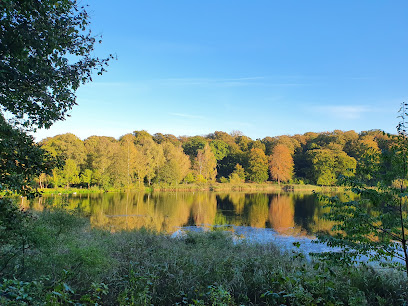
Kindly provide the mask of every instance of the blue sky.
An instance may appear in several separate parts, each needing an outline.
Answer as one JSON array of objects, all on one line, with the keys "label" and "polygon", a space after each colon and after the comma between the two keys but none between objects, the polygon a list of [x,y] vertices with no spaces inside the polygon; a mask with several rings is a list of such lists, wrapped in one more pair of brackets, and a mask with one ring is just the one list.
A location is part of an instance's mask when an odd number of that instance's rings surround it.
[{"label": "blue sky", "polygon": [[358,131],[376,129],[394,132],[397,121],[397,111],[401,102],[408,101],[408,1],[239,1],[208,0],[204,1],[157,1],[151,0],[129,1],[88,0],[92,22],[91,27],[94,34],[103,34],[103,42],[95,51],[95,55],[103,56],[113,52],[119,59],[111,62],[108,73],[94,77],[94,81],[83,86],[77,93],[78,105],[71,112],[71,117],[65,121],[56,123],[48,130],[40,130],[35,136],[37,140],[62,133],[71,132],[84,139],[92,135],[119,136],[137,130],[146,130],[153,134],[157,132],[179,135],[202,135],[217,131],[230,132],[237,129],[253,139],[286,134],[329,131],[336,129]]}]

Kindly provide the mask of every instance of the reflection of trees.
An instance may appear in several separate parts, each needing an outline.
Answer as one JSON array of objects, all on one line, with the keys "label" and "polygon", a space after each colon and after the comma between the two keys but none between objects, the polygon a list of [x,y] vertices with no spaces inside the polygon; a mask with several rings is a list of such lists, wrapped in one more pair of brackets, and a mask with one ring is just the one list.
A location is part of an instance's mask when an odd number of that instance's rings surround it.
[{"label": "reflection of trees", "polygon": [[41,210],[44,206],[44,202],[50,201],[54,207],[64,207],[69,210],[76,209],[90,216],[90,221],[92,226],[108,229],[113,231],[118,230],[129,230],[143,227],[161,232],[173,232],[179,227],[187,225],[191,216],[192,221],[198,225],[204,224],[213,225],[215,220],[217,205],[216,195],[213,193],[155,193],[151,194],[137,193],[107,193],[103,194],[92,194],[77,196],[55,196],[37,199],[30,206],[36,210]]},{"label": "reflection of trees", "polygon": [[217,194],[217,211],[218,209],[216,220],[216,225],[234,225],[238,226],[243,225],[243,219],[246,214],[244,210],[246,202],[246,194],[241,192],[233,192],[229,193],[223,193]]},{"label": "reflection of trees", "polygon": [[282,234],[286,234],[294,229],[295,225],[294,218],[294,203],[293,198],[289,195],[282,195],[278,195],[273,197],[270,204],[269,213],[269,220],[273,229]]},{"label": "reflection of trees", "polygon": [[253,194],[255,195],[251,195],[250,200],[251,198],[251,203],[249,207],[248,216],[249,225],[252,227],[261,228],[265,228],[266,221],[268,220],[268,199],[269,201],[267,194]]},{"label": "reflection of trees", "polygon": [[215,218],[217,210],[217,201],[215,193],[194,193],[192,206],[191,210],[191,214],[195,225],[210,225],[210,226],[214,225]]},{"label": "reflection of trees", "polygon": [[104,212],[108,219],[108,223],[102,224],[99,223],[100,220],[92,217],[97,215],[92,214],[91,221],[93,226],[98,226],[109,227],[116,230],[125,229],[146,228],[161,232],[161,231],[172,232],[178,227],[182,226],[187,223],[189,217],[191,204],[189,204],[185,196],[178,194],[157,194],[147,195],[140,193],[128,193],[126,194],[116,194],[114,201],[115,205],[109,205]]},{"label": "reflection of trees", "polygon": [[293,198],[295,205],[295,212],[294,219],[295,223],[305,230],[309,233],[311,233],[311,227],[313,226],[313,222],[316,209],[319,205],[319,202],[315,194],[311,193],[309,194],[293,194]]},{"label": "reflection of trees", "polygon": [[190,215],[191,201],[189,201],[188,194],[180,194],[176,193],[170,194],[164,194],[160,193],[153,196],[152,199],[155,202],[154,221],[156,225],[156,230],[160,231],[171,232],[175,231],[177,227],[181,227],[187,223]]},{"label": "reflection of trees", "polygon": [[[316,206],[316,208],[315,212],[313,216],[313,223],[311,223],[310,227],[310,231],[313,233],[323,232],[332,233],[332,228],[335,224],[335,222],[333,221],[327,220],[323,218],[324,214],[329,212],[329,208],[324,208],[322,204]],[[357,199],[359,197],[358,196],[352,193],[348,193],[334,194],[334,193],[329,196],[336,196],[341,200],[339,201],[344,202]]]},{"label": "reflection of trees", "polygon": [[335,223],[333,221],[327,220],[322,217],[324,213],[328,213],[329,209],[327,208],[321,208],[316,210],[315,214],[313,217],[313,223],[311,223],[310,229],[312,233],[324,232],[331,233],[332,228]]},{"label": "reflection of trees", "polygon": [[[110,230],[135,229],[143,227],[161,232],[172,232],[180,227],[188,225],[245,225],[261,228],[269,225],[281,234],[297,234],[305,232],[312,234],[318,231],[329,231],[333,224],[322,219],[323,209],[314,195],[290,194],[273,194],[232,192],[231,193],[190,192],[164,193],[160,192],[151,194],[137,193],[113,193],[78,195],[68,196],[64,195],[46,196],[30,203],[30,208],[41,210],[46,206],[63,207],[69,210],[76,210],[90,217],[91,226],[104,228]],[[22,199],[22,206],[28,206]]]},{"label": "reflection of trees", "polygon": [[240,193],[234,192],[236,193],[230,193],[229,196],[229,200],[233,203],[235,211],[237,214],[241,214],[244,212],[245,202],[245,195],[244,193]]}]

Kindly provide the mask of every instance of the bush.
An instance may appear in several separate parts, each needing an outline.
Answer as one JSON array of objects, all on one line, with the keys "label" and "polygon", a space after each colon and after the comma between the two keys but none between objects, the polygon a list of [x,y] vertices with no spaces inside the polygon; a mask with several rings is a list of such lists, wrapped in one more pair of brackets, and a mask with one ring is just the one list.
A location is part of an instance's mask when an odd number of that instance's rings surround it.
[{"label": "bush", "polygon": [[[407,299],[408,285],[403,274],[390,270],[376,270],[371,267],[345,267],[307,261],[302,254],[282,253],[271,244],[249,244],[232,233],[219,230],[202,232],[188,232],[175,238],[165,234],[152,232],[145,229],[113,233],[92,229],[87,221],[71,213],[57,209],[43,211],[30,220],[30,249],[24,254],[25,268],[23,274],[19,260],[3,272],[3,279],[0,285],[0,304],[7,304],[16,301],[21,304],[89,304],[152,305],[275,305],[288,304],[292,305],[341,304],[353,305],[386,303],[397,306]],[[13,274],[17,270],[21,273]]]}]

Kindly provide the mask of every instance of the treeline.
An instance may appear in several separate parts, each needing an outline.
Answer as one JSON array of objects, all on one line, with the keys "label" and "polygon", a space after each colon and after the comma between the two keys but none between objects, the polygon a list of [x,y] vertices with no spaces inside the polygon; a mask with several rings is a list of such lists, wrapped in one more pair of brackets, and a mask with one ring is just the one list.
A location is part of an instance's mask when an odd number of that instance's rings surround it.
[{"label": "treeline", "polygon": [[386,173],[388,167],[392,161],[382,158],[390,153],[392,139],[381,131],[375,130],[361,132],[336,130],[332,132],[317,133],[309,132],[301,135],[269,137],[253,140],[239,132],[229,133],[218,131],[205,136],[181,137],[159,133],[151,135],[145,131],[137,131],[123,136],[118,139],[104,136],[91,136],[83,141],[71,133],[44,139],[38,144],[53,156],[65,161],[61,167],[53,169],[52,175],[42,174],[38,179],[39,188],[79,185],[86,187],[96,186],[103,188],[141,187],[156,184],[170,185],[213,182],[229,183],[255,182],[260,183],[268,181],[315,184],[328,186],[336,184],[339,177],[348,177],[357,175],[368,184],[374,184],[373,179],[381,172]]}]

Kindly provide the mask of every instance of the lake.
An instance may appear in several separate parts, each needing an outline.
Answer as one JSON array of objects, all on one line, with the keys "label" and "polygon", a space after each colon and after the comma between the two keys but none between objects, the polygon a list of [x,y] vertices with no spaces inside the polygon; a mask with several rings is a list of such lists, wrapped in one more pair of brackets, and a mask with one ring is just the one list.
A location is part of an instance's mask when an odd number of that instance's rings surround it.
[{"label": "lake", "polygon": [[294,236],[312,236],[318,231],[330,230],[331,224],[321,218],[325,211],[314,193],[287,193],[203,192],[155,192],[153,193],[111,193],[45,196],[35,200],[30,204],[33,209],[42,210],[45,205],[65,205],[67,209],[75,209],[88,216],[92,226],[108,229],[112,231],[124,229],[135,229],[143,227],[162,232],[173,233],[182,227],[186,227],[243,226],[262,229],[272,229],[280,234]]},{"label": "lake", "polygon": [[[314,193],[268,193],[260,192],[256,193],[234,192],[154,192],[152,193],[111,193],[45,196],[39,199],[34,200],[30,205],[33,209],[42,210],[45,205],[65,205],[67,209],[74,209],[89,217],[92,227],[102,228],[112,231],[137,229],[142,227],[161,232],[165,232],[176,236],[186,230],[203,230],[218,227],[234,232],[237,236],[259,241],[272,241],[288,249],[294,241],[301,241],[305,244],[309,244],[315,233],[319,231],[330,231],[333,224],[321,217],[325,210]],[[316,251],[316,246],[310,246],[311,248]]]}]

